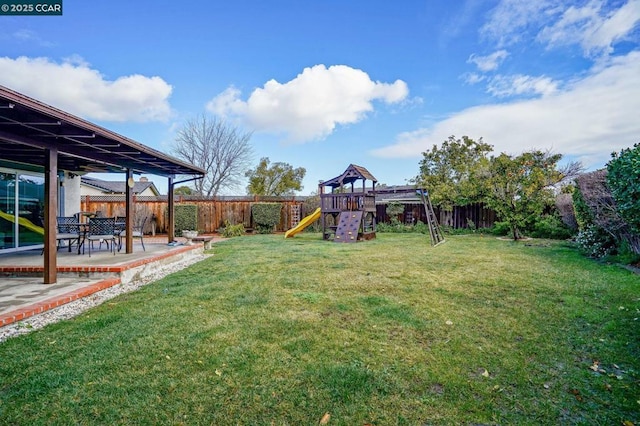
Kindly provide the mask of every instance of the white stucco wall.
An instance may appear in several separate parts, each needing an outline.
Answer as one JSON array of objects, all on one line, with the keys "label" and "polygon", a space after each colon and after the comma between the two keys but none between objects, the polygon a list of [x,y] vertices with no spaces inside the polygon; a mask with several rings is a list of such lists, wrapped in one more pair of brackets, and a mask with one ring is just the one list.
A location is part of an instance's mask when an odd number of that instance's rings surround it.
[{"label": "white stucco wall", "polygon": [[147,188],[139,194],[137,195],[144,196],[156,196],[157,194],[152,191],[151,188]]},{"label": "white stucco wall", "polygon": [[64,187],[64,216],[72,216],[76,213],[80,211],[81,201],[81,195],[80,186],[81,178],[80,176],[70,177],[65,172]]},{"label": "white stucco wall", "polygon": [[84,195],[91,195],[89,196],[97,195],[95,196],[102,195],[108,195],[105,192],[97,188],[91,187],[86,185],[82,185],[81,188],[81,194]]}]

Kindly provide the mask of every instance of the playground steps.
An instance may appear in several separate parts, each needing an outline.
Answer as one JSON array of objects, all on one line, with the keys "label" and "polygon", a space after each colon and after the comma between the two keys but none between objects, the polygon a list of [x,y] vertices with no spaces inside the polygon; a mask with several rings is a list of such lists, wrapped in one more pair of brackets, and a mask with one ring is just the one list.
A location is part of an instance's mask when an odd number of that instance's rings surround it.
[{"label": "playground steps", "polygon": [[345,211],[340,213],[338,224],[335,234],[334,242],[341,242],[350,243],[357,242],[361,223],[363,216],[363,211]]}]

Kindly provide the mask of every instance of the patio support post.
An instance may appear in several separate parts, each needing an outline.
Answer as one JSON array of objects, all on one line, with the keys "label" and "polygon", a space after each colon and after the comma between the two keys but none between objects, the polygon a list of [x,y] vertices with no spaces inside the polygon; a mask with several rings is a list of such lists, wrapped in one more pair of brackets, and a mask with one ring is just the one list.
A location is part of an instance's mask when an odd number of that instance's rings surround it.
[{"label": "patio support post", "polygon": [[57,148],[52,147],[45,150],[45,162],[44,166],[45,170],[44,231],[44,275],[43,280],[44,284],[55,284],[57,281],[57,261],[56,230],[57,226],[56,221],[58,201],[57,200],[57,169],[58,153]]},{"label": "patio support post", "polygon": [[133,203],[133,185],[134,181],[133,177],[133,173],[131,169],[127,169],[126,172],[125,197],[125,217],[126,215],[125,224],[125,244],[126,250],[124,251],[128,254],[133,253],[133,239],[132,235],[133,225],[133,216],[134,212]]},{"label": "patio support post", "polygon": [[173,177],[169,177],[168,180],[168,242],[170,243],[174,241],[175,237],[174,207],[174,188]]}]

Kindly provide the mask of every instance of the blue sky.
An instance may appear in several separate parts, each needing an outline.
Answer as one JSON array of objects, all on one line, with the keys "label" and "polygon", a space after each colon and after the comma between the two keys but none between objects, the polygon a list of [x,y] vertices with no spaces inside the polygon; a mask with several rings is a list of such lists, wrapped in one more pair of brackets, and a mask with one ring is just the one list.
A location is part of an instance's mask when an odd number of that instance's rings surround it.
[{"label": "blue sky", "polygon": [[[421,153],[453,135],[480,138],[494,146],[495,151],[516,154],[535,148],[564,154],[566,160],[580,160],[589,170],[604,166],[612,153],[640,141],[640,0],[558,0],[362,1],[205,1],[171,2],[96,0],[63,0],[63,16],[0,16],[0,84],[82,117],[169,154],[177,131],[185,121],[203,113],[215,114],[243,130],[254,132],[251,141],[256,166],[261,156],[307,168],[302,195],[317,190],[317,182],[337,176],[351,163],[365,166],[382,184],[403,184],[417,174]],[[150,176],[162,191],[166,180]],[[226,192],[245,194],[245,186]]]}]

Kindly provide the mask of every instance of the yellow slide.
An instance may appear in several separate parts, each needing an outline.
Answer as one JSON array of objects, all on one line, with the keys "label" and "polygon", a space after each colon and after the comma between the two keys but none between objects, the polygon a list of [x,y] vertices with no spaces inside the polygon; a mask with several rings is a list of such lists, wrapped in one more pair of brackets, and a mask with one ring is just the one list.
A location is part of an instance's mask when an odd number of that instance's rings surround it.
[{"label": "yellow slide", "polygon": [[[24,227],[34,232],[44,235],[44,228],[40,226],[34,224],[29,220],[19,216],[18,221],[19,225]],[[15,217],[4,212],[0,210],[0,218],[4,219],[13,223],[15,223]]]},{"label": "yellow slide", "polygon": [[298,225],[285,232],[285,238],[292,237],[303,230],[308,226],[317,220],[321,215],[321,209],[317,208],[313,213],[307,216],[300,221]]}]

